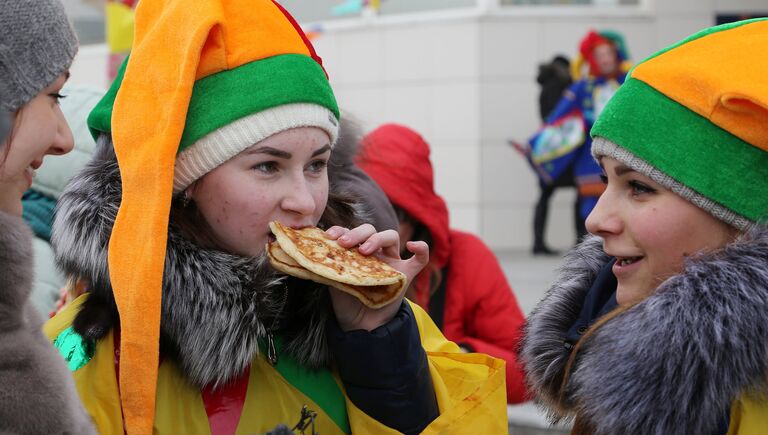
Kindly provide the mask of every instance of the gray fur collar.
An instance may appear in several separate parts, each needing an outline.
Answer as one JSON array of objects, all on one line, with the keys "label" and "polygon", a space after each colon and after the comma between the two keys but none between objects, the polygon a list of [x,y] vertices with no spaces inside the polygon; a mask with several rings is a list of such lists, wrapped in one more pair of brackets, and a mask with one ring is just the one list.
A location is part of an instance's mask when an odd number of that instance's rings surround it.
[{"label": "gray fur collar", "polygon": [[0,331],[17,327],[22,323],[21,310],[28,298],[32,287],[33,271],[33,252],[32,241],[33,235],[29,227],[21,217],[0,211],[0,267],[0,307]]},{"label": "gray fur collar", "polygon": [[42,433],[62,433],[95,434],[94,429],[78,398],[72,377],[58,353],[41,331],[42,317],[28,300],[33,280],[33,257],[32,232],[23,218],[0,211],[0,384],[2,388],[0,395],[0,434]]},{"label": "gray fur collar", "polygon": [[655,294],[598,329],[582,348],[569,381],[564,404],[557,397],[569,353],[564,347],[564,336],[578,316],[585,295],[600,269],[610,259],[603,253],[601,238],[589,237],[568,255],[555,283],[528,318],[521,356],[526,369],[529,385],[555,421],[578,414],[593,426],[598,434],[650,433],[656,434],[689,433],[705,434],[714,432],[733,401],[742,393],[768,393],[768,384],[768,231],[766,227],[758,227],[722,249],[687,260],[682,273],[665,281]]},{"label": "gray fur collar", "polygon": [[[161,329],[161,352],[164,357],[175,359],[188,380],[198,386],[221,385],[241,373],[259,351],[258,343],[272,328],[283,338],[284,350],[304,366],[314,369],[330,366],[331,358],[325,336],[326,322],[332,317],[327,292],[322,286],[277,275],[264,258],[246,258],[200,247],[182,235],[181,231],[170,225],[163,285]],[[84,279],[89,283],[89,297],[75,319],[73,326],[83,337],[98,340],[119,323],[107,268],[107,249],[109,237],[120,202],[120,175],[110,137],[105,135],[99,139],[93,160],[66,188],[59,200],[52,238],[58,264],[69,278]],[[323,222],[349,226],[356,222],[353,208],[334,201],[332,196]]]}]

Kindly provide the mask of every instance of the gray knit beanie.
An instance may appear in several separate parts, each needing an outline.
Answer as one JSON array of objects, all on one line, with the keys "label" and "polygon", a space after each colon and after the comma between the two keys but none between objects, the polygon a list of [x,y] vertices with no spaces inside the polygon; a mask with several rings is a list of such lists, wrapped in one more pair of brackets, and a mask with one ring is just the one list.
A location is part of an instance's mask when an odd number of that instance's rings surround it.
[{"label": "gray knit beanie", "polygon": [[0,108],[13,112],[28,102],[43,89],[53,83],[57,77],[69,68],[77,51],[77,39],[60,0],[2,0],[0,11],[0,97]]}]

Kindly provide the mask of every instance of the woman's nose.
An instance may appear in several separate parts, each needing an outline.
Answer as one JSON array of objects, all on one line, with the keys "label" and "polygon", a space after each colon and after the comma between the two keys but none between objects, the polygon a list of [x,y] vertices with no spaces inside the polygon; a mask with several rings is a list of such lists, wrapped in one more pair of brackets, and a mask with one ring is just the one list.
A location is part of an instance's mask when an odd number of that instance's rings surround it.
[{"label": "woman's nose", "polygon": [[282,202],[282,208],[287,211],[303,215],[310,215],[314,214],[316,207],[315,201],[309,184],[302,176],[301,179],[291,183],[286,188],[285,196]]},{"label": "woman's nose", "polygon": [[57,124],[57,130],[53,141],[47,152],[48,154],[57,155],[65,154],[71,151],[74,146],[74,141],[72,132],[65,118],[59,109]]},{"label": "woman's nose", "polygon": [[607,191],[600,196],[597,203],[587,218],[585,224],[589,233],[602,236],[620,233],[623,227],[621,218],[616,212],[615,199],[611,197],[610,193]]}]

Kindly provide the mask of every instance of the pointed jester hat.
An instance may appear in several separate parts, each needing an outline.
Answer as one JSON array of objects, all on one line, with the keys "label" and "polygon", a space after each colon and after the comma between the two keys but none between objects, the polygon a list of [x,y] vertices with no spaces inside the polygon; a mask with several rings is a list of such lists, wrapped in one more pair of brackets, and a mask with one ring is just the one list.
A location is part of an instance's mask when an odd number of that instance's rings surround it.
[{"label": "pointed jester hat", "polygon": [[89,124],[94,134],[111,131],[122,179],[122,200],[109,243],[108,258],[110,277],[120,316],[121,338],[119,388],[126,429],[129,434],[151,434],[153,426],[159,351],[161,289],[165,258],[169,215],[172,194],[183,190],[195,180],[258,141],[287,128],[313,126],[326,130],[333,144],[337,138],[339,111],[320,59],[296,22],[281,6],[270,0],[143,0],[137,6],[134,44],[130,58],[108,93],[90,115]]},{"label": "pointed jester hat", "polygon": [[645,175],[733,227],[743,230],[768,219],[768,79],[768,57],[760,54],[768,51],[768,19],[763,18],[728,24],[706,29],[651,56],[633,69],[624,83],[607,105],[591,131],[593,138],[592,154],[598,159],[603,156],[610,157]]}]

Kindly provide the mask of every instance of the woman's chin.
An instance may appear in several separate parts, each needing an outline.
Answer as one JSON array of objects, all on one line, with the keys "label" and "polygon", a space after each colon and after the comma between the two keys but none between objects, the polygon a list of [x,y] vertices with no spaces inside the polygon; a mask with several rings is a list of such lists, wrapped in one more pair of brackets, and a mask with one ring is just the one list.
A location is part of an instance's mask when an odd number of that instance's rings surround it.
[{"label": "woman's chin", "polygon": [[630,305],[638,302],[644,299],[650,293],[645,287],[633,283],[631,284],[626,284],[618,283],[616,294],[617,303],[621,306]]}]

